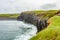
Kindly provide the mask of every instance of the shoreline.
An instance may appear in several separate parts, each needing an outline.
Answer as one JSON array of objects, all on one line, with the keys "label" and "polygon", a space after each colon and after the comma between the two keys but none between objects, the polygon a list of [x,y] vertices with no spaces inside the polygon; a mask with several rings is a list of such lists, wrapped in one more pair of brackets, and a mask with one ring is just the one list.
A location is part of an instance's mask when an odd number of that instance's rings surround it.
[{"label": "shoreline", "polygon": [[17,20],[17,18],[10,18],[4,17],[0,17],[0,20]]}]

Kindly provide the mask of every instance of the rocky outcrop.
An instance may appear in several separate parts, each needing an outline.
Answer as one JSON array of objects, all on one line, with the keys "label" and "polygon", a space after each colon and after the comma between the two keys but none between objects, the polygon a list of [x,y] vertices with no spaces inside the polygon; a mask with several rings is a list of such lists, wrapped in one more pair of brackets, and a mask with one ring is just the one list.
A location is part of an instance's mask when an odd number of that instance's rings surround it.
[{"label": "rocky outcrop", "polygon": [[36,25],[37,27],[37,32],[41,31],[42,30],[47,27],[48,24],[46,19],[41,19],[43,20],[38,21]]},{"label": "rocky outcrop", "polygon": [[22,21],[29,23],[36,25],[37,20],[38,20],[37,16],[31,13],[27,14],[23,13],[21,13],[21,15],[17,17],[17,20]]},{"label": "rocky outcrop", "polygon": [[47,27],[47,20],[45,19],[41,19],[35,15],[33,14],[35,13],[27,13],[29,14],[25,13],[21,13],[20,16],[17,17],[17,20],[27,22],[25,23],[29,23],[35,25],[37,28],[38,32]]},{"label": "rocky outcrop", "polygon": [[56,15],[52,17],[47,21],[51,21],[47,28],[43,30],[36,35],[29,40],[60,40],[60,16]]}]

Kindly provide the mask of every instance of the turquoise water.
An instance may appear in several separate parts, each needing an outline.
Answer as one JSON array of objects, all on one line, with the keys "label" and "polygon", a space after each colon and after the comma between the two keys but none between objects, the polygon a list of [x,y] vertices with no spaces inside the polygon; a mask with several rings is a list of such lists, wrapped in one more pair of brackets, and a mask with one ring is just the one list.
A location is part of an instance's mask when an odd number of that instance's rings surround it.
[{"label": "turquoise water", "polygon": [[21,21],[18,21],[14,20],[16,21],[12,20],[11,21],[9,20],[10,21],[4,20],[6,21],[0,21],[0,40],[29,40],[32,36],[36,35],[37,30],[35,26],[34,25],[25,23]]}]

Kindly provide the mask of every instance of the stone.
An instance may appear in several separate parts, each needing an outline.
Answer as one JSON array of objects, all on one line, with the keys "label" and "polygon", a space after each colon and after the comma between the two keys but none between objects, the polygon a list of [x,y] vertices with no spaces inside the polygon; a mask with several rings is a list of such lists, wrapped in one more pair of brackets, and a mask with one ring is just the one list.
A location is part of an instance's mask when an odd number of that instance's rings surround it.
[{"label": "stone", "polygon": [[20,16],[17,17],[17,20],[26,22],[32,24],[36,25],[36,23],[38,19],[38,17],[32,13],[27,14],[23,13],[21,13]]},{"label": "stone", "polygon": [[47,27],[48,24],[46,19],[45,19],[38,21],[36,25],[37,27],[37,33]]},{"label": "stone", "polygon": [[42,19],[38,18],[35,14],[34,16],[34,13],[27,13],[29,14],[25,13],[21,13],[20,16],[17,17],[17,20],[27,22],[25,23],[29,23],[35,25],[37,28],[37,32],[41,31],[42,30],[47,27],[47,20],[46,19]]}]

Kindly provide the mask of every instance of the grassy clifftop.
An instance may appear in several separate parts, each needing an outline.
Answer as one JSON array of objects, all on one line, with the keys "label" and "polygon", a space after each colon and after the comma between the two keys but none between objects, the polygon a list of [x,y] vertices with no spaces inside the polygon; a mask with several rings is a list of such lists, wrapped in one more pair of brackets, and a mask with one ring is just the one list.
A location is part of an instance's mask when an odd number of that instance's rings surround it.
[{"label": "grassy clifftop", "polygon": [[[47,21],[50,22],[50,23],[47,28],[38,33],[37,35],[32,38],[30,40],[60,40],[60,16],[54,16]],[[50,21],[51,21],[51,22]]]},{"label": "grassy clifftop", "polygon": [[0,17],[12,18],[16,18],[21,14],[0,14]]},{"label": "grassy clifftop", "polygon": [[[32,13],[36,15],[41,18],[41,17],[44,18],[52,16],[56,14],[59,10],[51,10],[47,11],[41,10],[36,10],[32,11],[29,11],[21,12],[27,14]],[[16,18],[21,14],[16,13],[14,14],[0,14],[0,17],[4,17],[11,18]]]},{"label": "grassy clifftop", "polygon": [[42,17],[42,19],[45,18],[54,16],[58,11],[60,11],[60,10],[51,10],[46,11],[42,10],[37,10],[33,11],[27,11],[22,13],[29,14],[30,13],[34,14],[41,19]]}]

